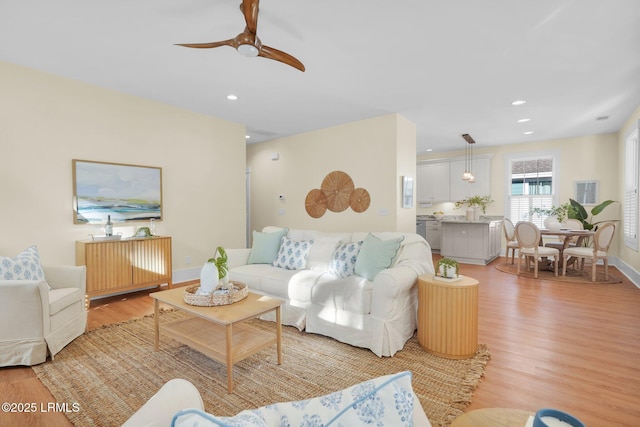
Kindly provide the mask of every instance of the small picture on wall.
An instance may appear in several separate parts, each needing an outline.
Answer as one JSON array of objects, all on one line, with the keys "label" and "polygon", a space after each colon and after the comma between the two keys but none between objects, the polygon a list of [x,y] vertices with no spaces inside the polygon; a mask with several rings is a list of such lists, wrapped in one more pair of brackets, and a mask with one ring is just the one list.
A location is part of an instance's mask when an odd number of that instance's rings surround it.
[{"label": "small picture on wall", "polygon": [[414,183],[413,178],[408,176],[402,176],[402,208],[413,208],[413,203]]},{"label": "small picture on wall", "polygon": [[598,181],[575,181],[575,200],[583,205],[594,205],[598,203]]},{"label": "small picture on wall", "polygon": [[73,181],[74,223],[80,224],[87,223],[105,223],[109,215],[112,222],[119,222],[140,221],[153,219],[162,220],[162,169],[158,167],[143,166],[80,160],[73,159],[72,163]]}]

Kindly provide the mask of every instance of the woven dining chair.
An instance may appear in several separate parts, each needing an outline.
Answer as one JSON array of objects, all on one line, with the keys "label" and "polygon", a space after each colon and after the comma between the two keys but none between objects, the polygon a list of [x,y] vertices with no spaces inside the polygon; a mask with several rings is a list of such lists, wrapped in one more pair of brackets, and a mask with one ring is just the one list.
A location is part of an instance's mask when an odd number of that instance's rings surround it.
[{"label": "woven dining chair", "polygon": [[520,274],[522,259],[523,255],[529,267],[529,258],[532,258],[534,263],[534,277],[538,279],[538,271],[539,259],[542,257],[553,258],[554,268],[554,275],[558,277],[558,271],[559,251],[554,248],[548,248],[540,245],[541,239],[541,234],[539,229],[533,222],[521,221],[516,224],[515,229],[515,235],[519,245],[518,249],[519,261],[517,267],[517,274]]}]

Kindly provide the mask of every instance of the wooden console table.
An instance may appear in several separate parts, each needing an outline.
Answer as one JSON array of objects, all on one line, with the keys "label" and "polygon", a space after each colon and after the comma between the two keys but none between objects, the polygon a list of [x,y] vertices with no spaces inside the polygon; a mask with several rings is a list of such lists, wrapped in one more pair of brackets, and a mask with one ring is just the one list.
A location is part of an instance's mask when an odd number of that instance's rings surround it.
[{"label": "wooden console table", "polygon": [[427,351],[438,356],[453,359],[463,359],[473,357],[477,351],[478,341],[478,281],[469,277],[461,277],[460,280],[452,281],[441,280],[433,275],[424,275],[419,278],[418,287],[418,340],[421,346]]},{"label": "wooden console table", "polygon": [[172,278],[172,265],[171,236],[107,241],[76,241],[76,265],[85,265],[87,270],[86,285],[86,305],[89,306],[91,297],[141,289],[146,287],[157,286],[167,283],[170,289]]}]

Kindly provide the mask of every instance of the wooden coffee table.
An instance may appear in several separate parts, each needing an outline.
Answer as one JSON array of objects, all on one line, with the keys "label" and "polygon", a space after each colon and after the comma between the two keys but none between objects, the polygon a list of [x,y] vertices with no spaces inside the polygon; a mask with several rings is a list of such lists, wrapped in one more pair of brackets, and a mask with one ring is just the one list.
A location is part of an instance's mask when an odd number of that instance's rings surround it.
[{"label": "wooden coffee table", "polygon": [[[282,332],[281,319],[281,305],[285,302],[279,299],[249,292],[248,296],[241,301],[228,305],[205,307],[190,305],[183,301],[184,287],[152,293],[149,295],[155,299],[155,351],[159,350],[160,330],[160,303],[167,304],[190,315],[184,319],[162,324],[163,332],[180,342],[197,350],[218,362],[226,364],[229,394],[233,391],[233,365],[275,343],[277,348],[277,362],[279,366],[282,362],[281,336]],[[253,328],[242,322],[274,310],[276,314],[275,334]]]}]

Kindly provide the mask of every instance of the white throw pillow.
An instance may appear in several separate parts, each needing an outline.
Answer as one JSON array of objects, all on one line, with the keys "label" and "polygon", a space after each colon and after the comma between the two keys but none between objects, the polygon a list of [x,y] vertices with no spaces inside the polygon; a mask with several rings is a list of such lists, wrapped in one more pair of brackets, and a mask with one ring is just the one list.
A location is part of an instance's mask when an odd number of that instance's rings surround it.
[{"label": "white throw pillow", "polygon": [[363,244],[362,240],[357,242],[349,242],[338,245],[332,257],[329,268],[329,272],[334,275],[340,277],[348,277],[354,274],[354,269],[357,258]]},{"label": "white throw pillow", "polygon": [[14,258],[4,257],[0,257],[0,280],[45,280],[44,272],[41,265],[39,252],[35,245],[28,248]]},{"label": "white throw pillow", "polygon": [[306,264],[311,248],[313,244],[313,240],[308,240],[298,241],[289,239],[287,236],[283,236],[278,254],[272,264],[273,266],[283,268],[290,270],[300,270],[306,268]]}]

